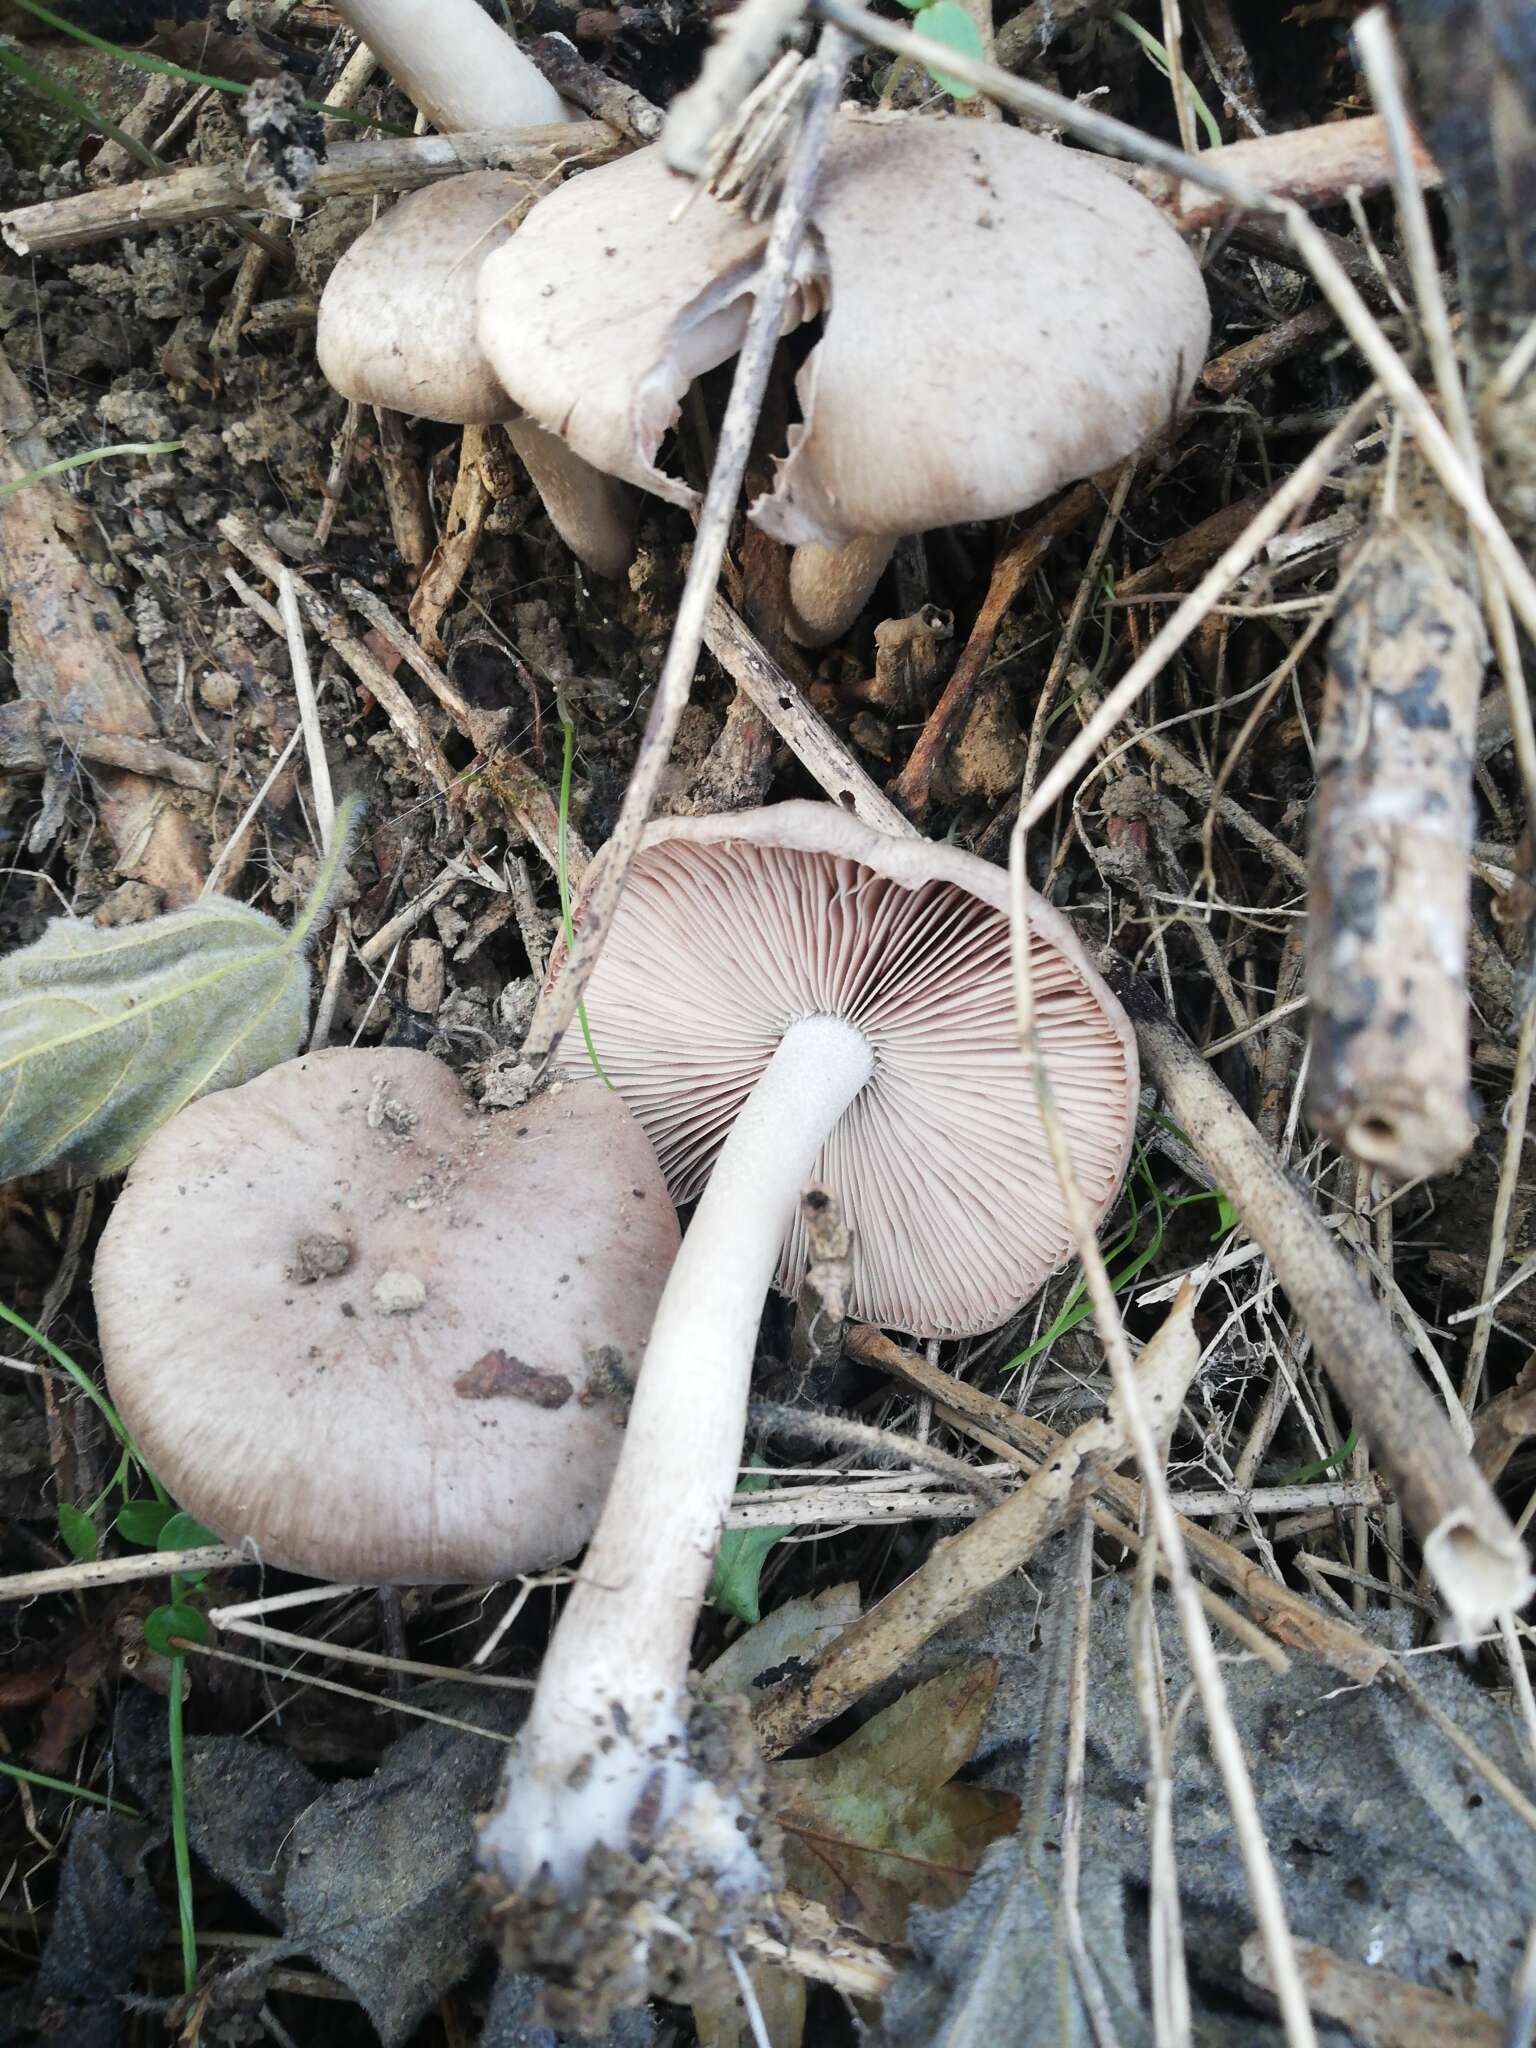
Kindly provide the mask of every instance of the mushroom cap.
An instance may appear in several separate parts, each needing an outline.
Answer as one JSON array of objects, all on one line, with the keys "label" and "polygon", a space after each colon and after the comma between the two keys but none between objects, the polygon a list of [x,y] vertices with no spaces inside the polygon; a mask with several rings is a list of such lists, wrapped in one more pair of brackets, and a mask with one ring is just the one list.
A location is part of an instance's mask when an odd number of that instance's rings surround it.
[{"label": "mushroom cap", "polygon": [[[880,833],[830,805],[796,801],[725,817],[661,819],[648,828],[585,996],[587,1013],[602,1068],[646,1128],[677,1201],[699,1195],[734,1117],[792,1022],[809,1015],[835,1014],[863,1029],[875,1050],[874,1074],[828,1138],[814,1175],[839,1196],[854,1235],[852,1314],[927,1338],[991,1330],[1022,1305],[1074,1248],[1014,1019],[1006,873],[953,847]],[[1040,898],[1030,900],[1038,1028],[1082,1188],[1097,1221],[1114,1197],[1126,1167],[1137,1108],[1138,1069],[1132,1029],[1064,918]],[[795,1292],[806,1265],[799,1221],[786,1241],[776,1285]],[[559,1058],[574,1076],[585,1056],[568,1036]]]},{"label": "mushroom cap", "polygon": [[491,1119],[472,1114],[452,1073],[424,1052],[332,1049],[302,1057],[182,1112],[139,1153],[99,1246],[93,1282],[109,1388],[138,1447],[174,1498],[219,1534],[269,1564],[323,1578],[375,1583],[479,1581],[542,1567],[579,1550],[592,1529],[623,1438],[623,1377],[633,1380],[680,1236],[664,1183],[641,1127],[608,1090],[563,1089]]},{"label": "mushroom cap", "polygon": [[322,372],[335,390],[350,399],[448,423],[487,424],[509,420],[518,413],[476,340],[477,273],[486,257],[511,237],[528,203],[527,181],[509,172],[481,169],[406,194],[347,248],[323,289],[318,312],[317,353]]},{"label": "mushroom cap", "polygon": [[[598,468],[680,505],[696,505],[698,494],[655,467],[653,457],[694,378],[736,352],[750,309],[750,293],[768,231],[668,169],[659,149],[651,146],[573,178],[530,210],[516,238],[516,260],[507,261],[512,244],[488,257],[479,274],[479,339],[486,356],[525,412]],[[669,218],[686,198],[691,201],[676,221]]]},{"label": "mushroom cap", "polygon": [[[835,122],[811,214],[792,322],[829,300],[824,330],[796,379],[802,413],[773,491],[753,504],[753,521],[781,541],[836,547],[856,536],[900,533],[1014,512],[1129,455],[1170,418],[1190,392],[1209,338],[1209,305],[1198,267],[1174,230],[1147,200],[1084,154],[997,123],[842,112]],[[695,495],[655,468],[654,455],[693,376],[736,350],[768,230],[701,192],[675,224],[667,218],[692,187],[649,150],[576,177],[532,209],[517,237],[481,269],[481,340],[512,397],[594,464],[684,505]]]}]

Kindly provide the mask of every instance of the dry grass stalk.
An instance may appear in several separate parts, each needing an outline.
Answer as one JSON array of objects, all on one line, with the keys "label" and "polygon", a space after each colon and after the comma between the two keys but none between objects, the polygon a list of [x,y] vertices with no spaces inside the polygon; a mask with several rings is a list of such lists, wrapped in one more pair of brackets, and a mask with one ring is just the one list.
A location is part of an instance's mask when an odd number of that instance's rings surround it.
[{"label": "dry grass stalk", "polygon": [[444,525],[411,599],[408,616],[411,628],[430,656],[440,661],[445,651],[437,629],[470,568],[495,497],[487,480],[486,467],[502,439],[493,427],[470,425],[463,429],[457,473]]},{"label": "dry grass stalk", "polygon": [[[1117,1396],[1106,1414],[1083,1425],[1022,1488],[967,1529],[937,1545],[923,1565],[847,1629],[812,1665],[768,1691],[754,1708],[754,1726],[765,1755],[781,1754],[897,1672],[921,1645],[962,1614],[991,1587],[1022,1567],[1086,1499],[1101,1473],[1129,1455],[1130,1442],[1122,1396]],[[1175,1304],[1158,1336],[1146,1347],[1135,1367],[1137,1382],[1154,1411],[1175,1415],[1200,1361],[1192,1323],[1193,1295],[1186,1294]]]},{"label": "dry grass stalk", "polygon": [[[1357,1683],[1371,1683],[1389,1664],[1385,1652],[1269,1575],[1242,1551],[1191,1522],[1181,1524],[1185,1545],[1201,1566],[1242,1597],[1275,1641],[1317,1657]],[[931,1399],[940,1418],[992,1449],[1011,1453],[1030,1466],[1053,1460],[1065,1441],[1049,1426],[944,1373],[866,1325],[850,1331],[849,1351]],[[1140,1546],[1141,1491],[1134,1481],[1109,1472],[1095,1486],[1095,1500],[1110,1504],[1089,1509],[1099,1529],[1134,1553]],[[1209,1595],[1205,1609],[1257,1654],[1265,1655],[1263,1636],[1255,1643],[1250,1626]],[[1272,1651],[1266,1661],[1283,1670],[1285,1660]]]},{"label": "dry grass stalk", "polygon": [[[1195,1689],[1205,1714],[1207,1733],[1228,1801],[1252,1904],[1264,1941],[1289,2048],[1314,2048],[1316,2037],[1296,1964],[1282,1895],[1194,1575],[1166,1483],[1154,1429],[1162,1420],[1154,1404],[1144,1405],[1108,1270],[1078,1181],[1050,1073],[1036,1029],[1026,857],[1027,827],[1022,811],[1009,842],[1010,928],[1015,1002],[1020,1042],[1032,1063],[1034,1088],[1051,1160],[1072,1227],[1097,1330],[1109,1364],[1114,1392],[1141,1474],[1150,1527],[1162,1550]],[[1193,1290],[1182,1290],[1179,1298],[1192,1314]]]},{"label": "dry grass stalk", "polygon": [[1522,1606],[1532,1590],[1525,1551],[1503,1511],[1413,1364],[1386,1314],[1365,1292],[1334,1238],[1279,1166],[1271,1149],[1165,1011],[1150,987],[1123,970],[1111,978],[1135,1023],[1144,1071],[1271,1261],[1329,1374],[1399,1496],[1458,1631],[1474,1635],[1502,1609]]},{"label": "dry grass stalk", "polygon": [[811,1402],[822,1400],[841,1362],[852,1278],[852,1238],[836,1195],[814,1184],[802,1193],[801,1210],[810,1257],[798,1296],[790,1346],[791,1383],[796,1401]]},{"label": "dry grass stalk", "polygon": [[907,820],[882,792],[853,753],[814,708],[799,686],[787,675],[725,599],[716,594],[709,607],[703,631],[706,646],[833,801],[879,829],[900,832],[908,830]]},{"label": "dry grass stalk", "polygon": [[932,782],[971,709],[999,629],[1021,586],[1034,574],[1050,547],[1085,523],[1103,502],[1105,482],[1097,479],[1074,486],[1029,525],[997,558],[986,597],[947,685],[927,719],[893,788],[903,812],[919,820],[930,806]]},{"label": "dry grass stalk", "polygon": [[[251,516],[233,512],[219,522],[219,533],[276,585],[289,574],[300,608],[330,647],[379,702],[399,736],[420,764],[429,783],[445,795],[454,783],[454,774],[416,709],[389,671],[367,648],[347,634],[338,617],[302,576],[292,571],[266,539]],[[238,593],[286,641],[287,634],[280,613],[243,584]]]},{"label": "dry grass stalk", "polygon": [[0,706],[0,772],[46,773],[60,757],[70,757],[93,765],[120,769],[149,780],[161,780],[211,796],[218,790],[222,773],[213,763],[191,759],[156,740],[99,730],[87,724],[54,720],[41,700],[24,698]]}]

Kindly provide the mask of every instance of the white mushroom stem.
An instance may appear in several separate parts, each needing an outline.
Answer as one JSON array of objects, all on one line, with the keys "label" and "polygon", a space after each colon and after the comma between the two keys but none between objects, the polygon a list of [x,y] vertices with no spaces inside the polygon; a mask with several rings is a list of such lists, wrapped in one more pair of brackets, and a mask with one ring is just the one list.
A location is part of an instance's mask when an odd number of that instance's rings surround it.
[{"label": "white mushroom stem", "polygon": [[337,10],[435,127],[445,132],[481,128],[511,129],[563,122],[570,117],[557,92],[503,31],[471,0],[337,0]]},{"label": "white mushroom stem", "polygon": [[792,640],[808,649],[825,646],[839,638],[853,625],[868,602],[896,547],[895,537],[856,538],[835,549],[808,543],[796,548],[791,561],[789,584],[790,608],[786,627]]},{"label": "white mushroom stem", "polygon": [[599,575],[616,579],[624,574],[634,556],[637,507],[633,494],[619,479],[604,474],[578,456],[567,443],[526,417],[508,421],[505,431],[531,478],[553,526],[575,555]]},{"label": "white mushroom stem", "polygon": [[481,1834],[481,1859],[516,1889],[547,1875],[567,1898],[581,1895],[589,1853],[600,1845],[645,1856],[660,1833],[675,1877],[704,1874],[720,1900],[761,1891],[766,1875],[744,1829],[742,1801],[698,1772],[688,1753],[688,1674],[692,1634],[738,1475],[751,1373],[763,1304],[800,1191],[833,1127],[873,1072],[874,1056],[865,1035],[839,1018],[817,1015],[792,1024],[735,1120],[685,1238],[656,1315],[615,1476],[580,1574],[545,1656],[529,1717],[509,1762],[500,1802]]}]

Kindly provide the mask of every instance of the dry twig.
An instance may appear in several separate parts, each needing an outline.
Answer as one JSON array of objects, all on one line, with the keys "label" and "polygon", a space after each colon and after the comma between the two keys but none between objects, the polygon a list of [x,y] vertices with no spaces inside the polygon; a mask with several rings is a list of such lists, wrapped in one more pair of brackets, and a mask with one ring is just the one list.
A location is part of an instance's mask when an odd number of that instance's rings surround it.
[{"label": "dry twig", "polygon": [[1412,1363],[1388,1317],[1364,1290],[1334,1238],[1278,1165],[1273,1154],[1213,1072],[1174,1024],[1149,986],[1121,968],[1110,976],[1135,1025],[1143,1069],[1267,1256],[1305,1325],[1318,1355],[1397,1492],[1458,1630],[1476,1634],[1498,1611],[1521,1607],[1533,1589],[1525,1551],[1502,1509]]},{"label": "dry twig", "polygon": [[[896,1672],[924,1642],[976,1602],[986,1590],[1019,1569],[1083,1502],[1101,1473],[1129,1455],[1130,1443],[1123,1408],[1113,1400],[1108,1413],[1083,1425],[1021,1489],[962,1533],[938,1544],[921,1567],[847,1629],[808,1667],[767,1692],[754,1709],[754,1725],[765,1754],[781,1754]],[[1159,1413],[1175,1414],[1200,1361],[1192,1323],[1193,1295],[1187,1295],[1175,1304],[1163,1329],[1144,1352],[1135,1369],[1146,1400]]]},{"label": "dry twig", "polygon": [[[518,131],[472,131],[390,140],[335,144],[316,166],[306,196],[312,199],[410,191],[466,171],[499,168],[526,176],[535,190],[554,185],[568,167],[595,165],[622,153],[622,141],[606,123],[593,121]],[[247,189],[240,161],[188,166],[157,177],[0,213],[0,238],[17,255],[51,255],[117,236],[216,218],[258,207],[258,199]]]}]

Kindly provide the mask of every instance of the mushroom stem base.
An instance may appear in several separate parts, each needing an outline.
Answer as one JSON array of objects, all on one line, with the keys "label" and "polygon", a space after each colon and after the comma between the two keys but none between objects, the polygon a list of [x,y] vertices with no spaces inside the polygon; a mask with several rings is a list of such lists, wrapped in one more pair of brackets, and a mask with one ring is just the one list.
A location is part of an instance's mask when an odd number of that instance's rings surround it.
[{"label": "mushroom stem base", "polygon": [[543,1981],[538,2017],[547,2025],[588,2035],[605,2034],[612,2016],[653,1996],[681,2002],[715,2002],[731,1990],[726,1950],[760,1909],[761,1898],[780,1882],[778,1829],[764,1816],[766,1784],[745,1701],[694,1705],[688,1736],[700,1770],[690,1770],[681,1757],[672,1768],[679,1778],[688,1772],[673,1819],[650,1837],[640,1815],[628,1846],[619,1849],[599,1841],[588,1850],[583,1886],[574,1894],[546,1869],[515,1889],[506,1889],[499,1870],[485,1877],[499,1949],[508,1968],[535,1971]]}]

